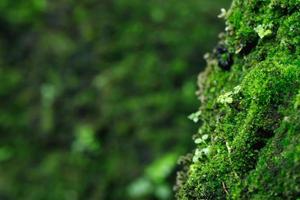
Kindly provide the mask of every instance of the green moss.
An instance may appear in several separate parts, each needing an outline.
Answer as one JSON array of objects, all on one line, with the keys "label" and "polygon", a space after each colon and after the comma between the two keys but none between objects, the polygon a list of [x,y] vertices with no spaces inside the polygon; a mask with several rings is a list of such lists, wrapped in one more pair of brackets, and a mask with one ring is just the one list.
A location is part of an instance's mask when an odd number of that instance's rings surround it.
[{"label": "green moss", "polygon": [[[226,23],[228,28],[224,39],[220,42],[226,45],[230,52],[234,53],[234,63],[229,71],[222,70],[213,56],[208,59],[208,66],[204,76],[200,75],[200,86],[201,103],[199,120],[201,124],[199,132],[195,137],[197,146],[194,157],[186,171],[186,178],[178,184],[177,199],[297,199],[300,195],[300,102],[299,98],[300,80],[300,59],[299,52],[300,30],[300,1],[254,0],[246,1],[234,0],[232,6],[227,15]],[[204,142],[198,142],[203,135],[207,135],[208,140]],[[198,156],[203,149],[208,150],[204,155]]]}]

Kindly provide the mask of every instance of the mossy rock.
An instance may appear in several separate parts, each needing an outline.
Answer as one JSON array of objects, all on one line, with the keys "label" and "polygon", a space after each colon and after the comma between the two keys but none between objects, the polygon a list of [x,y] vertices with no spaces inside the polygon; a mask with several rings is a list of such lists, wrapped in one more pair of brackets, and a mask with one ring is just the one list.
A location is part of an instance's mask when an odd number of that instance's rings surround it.
[{"label": "mossy rock", "polygon": [[208,65],[205,72],[199,75],[199,97],[201,105],[194,121],[199,123],[200,127],[194,138],[197,145],[194,155],[185,159],[184,170],[178,173],[176,189],[179,200],[209,199],[300,199],[300,10],[300,0],[234,0],[228,12],[223,11],[223,15],[226,19],[226,33],[222,34],[220,43],[213,53],[206,56]]}]

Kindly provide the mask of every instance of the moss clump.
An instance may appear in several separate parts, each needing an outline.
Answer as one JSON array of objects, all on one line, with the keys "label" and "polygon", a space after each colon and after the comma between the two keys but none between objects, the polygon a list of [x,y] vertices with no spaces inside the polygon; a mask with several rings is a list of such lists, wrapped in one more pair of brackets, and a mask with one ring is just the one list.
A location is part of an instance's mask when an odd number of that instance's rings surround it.
[{"label": "moss clump", "polygon": [[206,199],[296,199],[300,197],[300,51],[300,0],[252,0],[246,1],[234,0],[230,10],[226,14],[226,32],[220,43],[232,55],[233,63],[229,71],[220,66],[219,55],[208,56],[208,66],[204,74],[199,76],[199,94],[201,102],[199,121],[200,127],[195,139],[197,146],[193,158],[185,165],[185,171],[179,173],[177,187],[177,198],[181,200]]}]

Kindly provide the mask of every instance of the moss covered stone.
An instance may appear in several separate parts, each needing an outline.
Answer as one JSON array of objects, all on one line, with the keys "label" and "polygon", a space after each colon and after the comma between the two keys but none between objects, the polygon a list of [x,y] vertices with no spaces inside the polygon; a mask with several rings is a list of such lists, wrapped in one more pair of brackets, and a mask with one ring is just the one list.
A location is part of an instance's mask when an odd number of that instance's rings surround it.
[{"label": "moss covered stone", "polygon": [[[188,159],[184,159],[184,170],[178,173],[177,184],[177,198],[181,200],[208,199],[300,199],[300,10],[300,0],[234,0],[229,11],[222,15],[226,18],[226,32],[222,37],[219,45],[227,51],[215,50],[213,54],[206,56],[208,65],[205,72],[199,75],[199,97],[201,104],[198,114],[200,128],[195,137],[197,147],[193,156]],[[219,58],[227,58],[229,54],[233,58],[232,66],[224,71]],[[227,55],[219,55],[223,53]]]}]

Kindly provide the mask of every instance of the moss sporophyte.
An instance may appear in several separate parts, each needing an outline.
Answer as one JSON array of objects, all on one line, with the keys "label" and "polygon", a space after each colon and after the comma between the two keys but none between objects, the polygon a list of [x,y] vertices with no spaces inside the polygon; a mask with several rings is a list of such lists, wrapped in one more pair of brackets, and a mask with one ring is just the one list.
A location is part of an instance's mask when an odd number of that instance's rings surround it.
[{"label": "moss sporophyte", "polygon": [[300,0],[264,0],[254,0],[248,1],[234,0],[229,11],[223,10],[219,16],[226,19],[226,26],[231,28],[223,34],[218,46],[211,56],[206,56],[208,67],[199,77],[199,89],[197,93],[201,102],[200,110],[189,117],[195,122],[201,121],[199,131],[194,138],[196,147],[190,162],[186,162],[184,169],[180,174],[180,181],[177,181],[176,192],[177,199],[183,200],[206,199],[220,200],[227,199],[233,200],[248,199],[264,200],[269,199],[299,199],[300,189],[300,73]]}]

